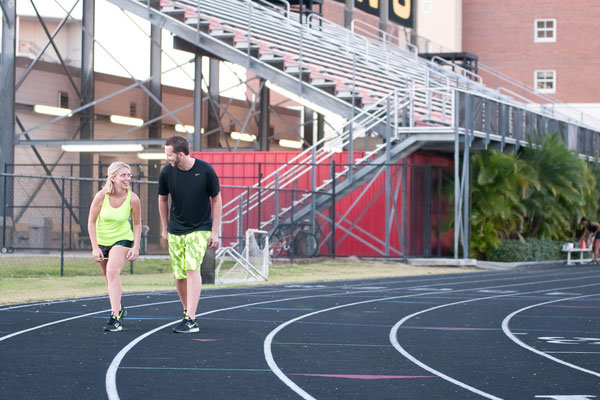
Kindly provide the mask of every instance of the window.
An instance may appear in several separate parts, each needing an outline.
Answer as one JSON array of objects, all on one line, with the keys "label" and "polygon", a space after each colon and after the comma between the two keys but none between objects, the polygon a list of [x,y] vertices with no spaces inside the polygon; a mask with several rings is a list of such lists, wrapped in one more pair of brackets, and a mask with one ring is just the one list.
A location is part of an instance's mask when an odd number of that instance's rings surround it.
[{"label": "window", "polygon": [[135,102],[131,102],[130,105],[129,116],[132,117],[136,117],[137,115],[137,105]]},{"label": "window", "polygon": [[68,109],[69,107],[69,101],[68,94],[67,92],[59,91],[58,94],[58,107]]},{"label": "window", "polygon": [[536,70],[534,73],[534,87],[536,92],[543,93],[556,93],[556,70]]},{"label": "window", "polygon": [[433,12],[433,0],[423,0],[422,3],[422,10],[424,14],[428,14]]},{"label": "window", "polygon": [[556,19],[536,19],[534,22],[534,42],[556,42]]}]

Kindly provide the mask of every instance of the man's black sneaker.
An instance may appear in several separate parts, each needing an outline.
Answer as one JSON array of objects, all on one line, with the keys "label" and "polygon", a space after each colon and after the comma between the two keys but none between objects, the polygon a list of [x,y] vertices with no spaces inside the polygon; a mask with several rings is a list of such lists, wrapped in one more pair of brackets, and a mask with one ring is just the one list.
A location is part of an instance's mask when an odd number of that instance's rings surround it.
[{"label": "man's black sneaker", "polygon": [[186,316],[180,323],[173,328],[173,332],[178,333],[192,333],[199,332],[199,328],[195,320],[193,320],[188,316]]},{"label": "man's black sneaker", "polygon": [[127,315],[127,311],[123,308],[121,308],[121,310],[119,312],[118,317],[117,317],[119,321],[121,321],[123,317]]},{"label": "man's black sneaker", "polygon": [[119,319],[113,315],[112,314],[109,320],[104,328],[104,331],[117,332],[123,330],[122,325]]}]

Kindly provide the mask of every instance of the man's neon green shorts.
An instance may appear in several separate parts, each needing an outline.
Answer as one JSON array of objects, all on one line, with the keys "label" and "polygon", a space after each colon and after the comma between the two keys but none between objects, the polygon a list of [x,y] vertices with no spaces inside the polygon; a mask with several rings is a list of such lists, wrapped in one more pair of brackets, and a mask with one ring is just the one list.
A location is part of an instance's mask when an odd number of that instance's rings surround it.
[{"label": "man's neon green shorts", "polygon": [[177,235],[168,233],[168,245],[171,265],[175,279],[184,279],[188,277],[186,271],[191,270],[193,271],[200,270],[203,258],[205,254],[208,245],[208,241],[211,231],[195,231],[190,233],[182,235]]}]

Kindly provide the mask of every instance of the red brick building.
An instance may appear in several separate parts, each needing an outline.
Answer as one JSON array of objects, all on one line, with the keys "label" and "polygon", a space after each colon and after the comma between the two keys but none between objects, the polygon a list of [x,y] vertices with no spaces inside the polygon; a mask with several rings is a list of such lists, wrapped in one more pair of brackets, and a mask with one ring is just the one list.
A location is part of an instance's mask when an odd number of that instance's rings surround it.
[{"label": "red brick building", "polygon": [[[600,64],[600,42],[597,31],[597,25],[600,18],[600,3],[596,0],[565,1],[561,0],[462,0],[462,50],[478,55],[480,64],[491,67],[552,97],[560,102],[568,103],[600,118],[600,75],[598,71]],[[481,70],[485,83],[494,85],[495,78]]]}]

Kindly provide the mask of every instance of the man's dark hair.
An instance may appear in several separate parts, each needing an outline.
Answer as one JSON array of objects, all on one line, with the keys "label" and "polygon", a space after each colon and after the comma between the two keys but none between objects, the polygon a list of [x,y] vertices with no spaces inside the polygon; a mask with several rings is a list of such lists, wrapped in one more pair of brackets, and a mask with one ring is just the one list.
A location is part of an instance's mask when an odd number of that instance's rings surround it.
[{"label": "man's dark hair", "polygon": [[164,144],[167,146],[171,146],[173,147],[173,151],[174,153],[178,153],[182,152],[186,155],[189,155],[189,144],[186,138],[183,137],[178,135],[176,135],[167,139],[166,143]]},{"label": "man's dark hair", "polygon": [[583,224],[587,222],[589,222],[589,220],[587,218],[583,217],[582,217],[580,221],[581,224]]}]

